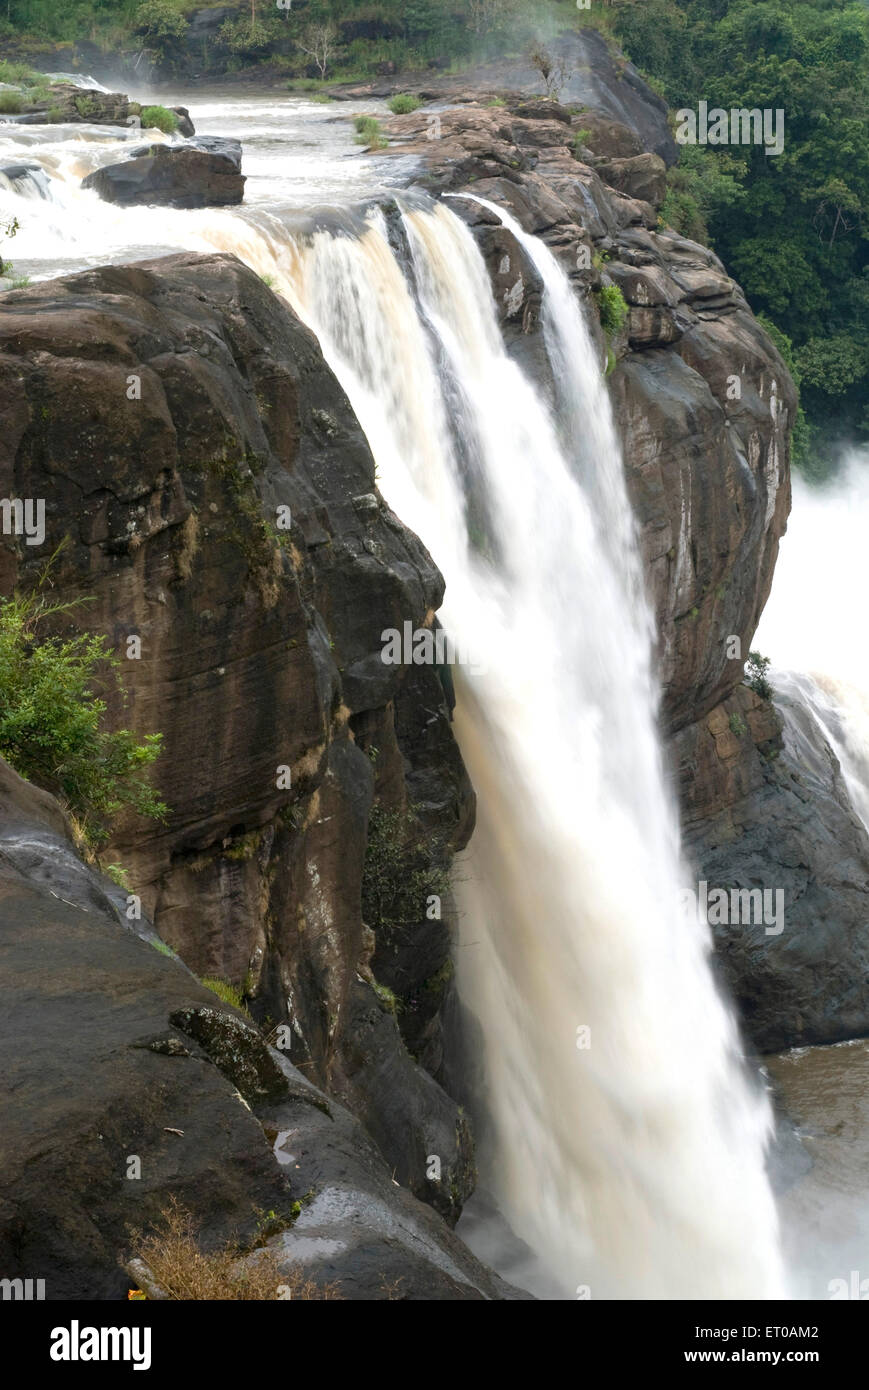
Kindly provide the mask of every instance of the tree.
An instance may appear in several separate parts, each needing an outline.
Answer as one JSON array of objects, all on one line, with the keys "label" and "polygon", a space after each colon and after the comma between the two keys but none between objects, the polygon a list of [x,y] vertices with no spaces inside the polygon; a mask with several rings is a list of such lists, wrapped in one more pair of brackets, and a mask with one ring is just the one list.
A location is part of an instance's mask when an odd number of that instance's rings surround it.
[{"label": "tree", "polygon": [[301,51],[313,60],[320,73],[321,79],[325,79],[327,67],[333,55],[336,39],[336,30],[331,21],[309,25],[295,41]]},{"label": "tree", "polygon": [[529,56],[530,63],[539,73],[544,83],[547,98],[558,101],[562,90],[569,79],[572,69],[567,59],[562,56],[554,55],[542,45],[535,45]]}]

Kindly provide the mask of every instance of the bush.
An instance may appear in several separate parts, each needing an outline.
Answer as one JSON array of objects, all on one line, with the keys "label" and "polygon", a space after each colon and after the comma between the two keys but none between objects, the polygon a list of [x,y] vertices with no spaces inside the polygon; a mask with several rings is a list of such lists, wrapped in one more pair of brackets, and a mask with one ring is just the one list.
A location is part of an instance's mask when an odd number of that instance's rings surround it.
[{"label": "bush", "polygon": [[446,856],[441,845],[425,842],[420,836],[418,826],[411,812],[389,811],[376,803],[370,812],[362,885],[362,910],[364,922],[376,932],[424,921],[428,896],[443,896],[449,889],[449,874],[443,863]]},{"label": "bush", "polygon": [[388,141],[383,137],[379,120],[371,116],[358,116],[354,123],[357,134],[355,138],[356,143],[374,149],[387,148]]},{"label": "bush", "polygon": [[152,819],[163,820],[168,810],[150,784],[147,771],[160,754],[162,735],[147,734],[141,742],[131,730],[107,731],[103,727],[106,703],[93,692],[101,669],[118,685],[119,660],[110,650],[103,635],[79,634],[69,638],[41,635],[44,622],[79,605],[75,602],[49,604],[43,591],[48,572],[47,566],[34,592],[0,600],[0,753],[20,775],[59,797],[78,821],[86,843],[93,846],[108,837],[112,819],[124,806]]},{"label": "bush", "polygon": [[628,308],[620,289],[617,285],[600,286],[595,293],[601,325],[608,337],[614,336],[621,328],[627,316]]},{"label": "bush", "polygon": [[175,112],[163,106],[155,105],[142,108],[140,117],[142,129],[157,129],[166,134],[174,133],[178,127],[178,118]]},{"label": "bush", "polygon": [[409,114],[417,110],[422,104],[418,97],[404,92],[403,94],[396,94],[388,103],[389,107],[393,114],[398,115]]},{"label": "bush", "polygon": [[4,90],[0,92],[0,113],[5,114],[19,114],[23,108],[23,101],[20,93],[13,91]]},{"label": "bush", "polygon": [[14,84],[27,84],[45,80],[44,75],[36,72],[25,64],[7,60],[0,60],[0,83]]},{"label": "bush", "polygon": [[745,666],[746,684],[761,698],[765,700],[771,699],[773,690],[767,678],[767,673],[770,663],[770,659],[755,651],[749,653],[749,658]]}]

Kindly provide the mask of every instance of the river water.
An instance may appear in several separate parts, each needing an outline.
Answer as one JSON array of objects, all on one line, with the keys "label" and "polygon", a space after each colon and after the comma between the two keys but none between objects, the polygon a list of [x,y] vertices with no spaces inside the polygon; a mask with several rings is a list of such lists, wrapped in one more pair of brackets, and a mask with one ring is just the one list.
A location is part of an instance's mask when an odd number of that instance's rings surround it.
[{"label": "river water", "polygon": [[[865,1132],[866,1045],[806,1050],[768,1061],[812,1165],[780,1199],[787,1279],[762,1158],[770,1122],[766,1098],[743,1072],[734,1024],[711,983],[708,935],[677,922],[671,907],[686,876],[656,739],[650,620],[636,583],[636,554],[618,444],[594,351],[563,277],[541,242],[525,239],[544,281],[547,345],[565,388],[557,424],[501,348],[482,260],[461,222],[447,210],[404,206],[402,224],[414,280],[389,245],[381,220],[358,213],[409,172],[407,161],[362,154],[354,144],[350,114],[385,109],[376,101],[346,109],[286,96],[199,94],[191,110],[198,132],[243,140],[246,204],[233,210],[116,209],[79,188],[81,177],[143,138],[138,130],[0,125],[0,164],[35,161],[36,173],[0,182],[0,221],[15,215],[21,230],[4,248],[18,273],[42,278],[105,263],[137,260],[178,250],[233,251],[272,283],[315,330],[368,435],[388,501],[430,548],[448,581],[443,621],[461,649],[479,658],[461,677],[456,730],[480,797],[480,826],[469,853],[463,934],[459,976],[463,995],[483,1025],[491,1132],[484,1158],[486,1186],[532,1255],[527,1279],[543,1296],[668,1297],[828,1296],[829,1281],[860,1266],[846,1224],[866,1183],[848,1136]],[[599,467],[578,480],[571,465],[591,428]],[[484,546],[468,518],[468,471],[484,518]],[[467,1238],[488,1255],[492,1241],[471,1224]],[[802,671],[798,649],[785,659]]]}]

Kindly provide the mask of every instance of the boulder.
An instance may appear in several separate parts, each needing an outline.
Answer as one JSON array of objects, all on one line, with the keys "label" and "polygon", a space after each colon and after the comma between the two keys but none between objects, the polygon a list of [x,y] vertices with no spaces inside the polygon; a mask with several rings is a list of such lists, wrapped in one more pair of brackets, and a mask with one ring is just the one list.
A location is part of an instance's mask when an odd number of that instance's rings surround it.
[{"label": "boulder", "polygon": [[103,200],[124,206],[153,205],[187,208],[236,205],[243,200],[245,178],[241,173],[241,142],[215,137],[198,137],[183,144],[156,144],[137,148],[123,161],[102,167],[85,177],[81,187],[94,190]]}]

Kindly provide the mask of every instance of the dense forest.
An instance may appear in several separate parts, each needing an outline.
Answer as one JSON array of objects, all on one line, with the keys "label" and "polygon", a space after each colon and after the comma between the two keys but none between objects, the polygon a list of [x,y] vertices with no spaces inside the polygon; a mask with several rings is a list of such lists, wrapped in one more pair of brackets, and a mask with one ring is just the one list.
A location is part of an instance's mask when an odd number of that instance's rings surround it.
[{"label": "dense forest", "polygon": [[[459,70],[482,60],[521,52],[537,39],[553,40],[560,29],[591,24],[609,34],[675,110],[705,101],[710,108],[752,107],[784,112],[784,152],[771,158],[760,146],[686,146],[672,174],[664,218],[686,235],[713,245],[775,335],[800,385],[804,412],[795,442],[798,460],[817,473],[830,467],[837,442],[869,438],[869,138],[869,8],[855,0],[619,0],[582,9],[569,0],[275,0],[242,0],[235,10],[178,0],[72,0],[60,7],[47,0],[7,0],[0,36],[9,55],[38,62],[46,46],[83,40],[127,57],[144,53],[167,76],[188,71],[192,46],[205,73],[285,71],[290,85],[343,81],[432,67]],[[222,11],[219,26],[202,24],[208,9]]]}]

